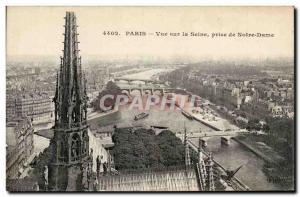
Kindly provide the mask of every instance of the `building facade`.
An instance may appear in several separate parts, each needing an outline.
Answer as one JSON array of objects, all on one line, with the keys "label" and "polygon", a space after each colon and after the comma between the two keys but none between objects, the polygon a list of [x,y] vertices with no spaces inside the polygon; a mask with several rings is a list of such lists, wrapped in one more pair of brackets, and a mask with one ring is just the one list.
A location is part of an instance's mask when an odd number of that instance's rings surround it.
[{"label": "building facade", "polygon": [[16,94],[7,94],[6,110],[7,119],[8,121],[12,118],[16,116],[23,117],[27,116],[32,122],[34,124],[42,123],[47,122],[51,122],[53,115],[52,99],[45,93],[32,93],[20,92],[16,92]]},{"label": "building facade", "polygon": [[33,140],[34,130],[31,123],[30,119],[23,117],[19,117],[21,118],[16,118],[7,123],[6,128],[7,133],[6,136],[7,151],[6,152],[6,171],[8,179],[15,179],[19,177],[22,173],[25,168],[28,167],[29,161],[31,159],[31,155],[33,155],[34,149],[34,145]]}]

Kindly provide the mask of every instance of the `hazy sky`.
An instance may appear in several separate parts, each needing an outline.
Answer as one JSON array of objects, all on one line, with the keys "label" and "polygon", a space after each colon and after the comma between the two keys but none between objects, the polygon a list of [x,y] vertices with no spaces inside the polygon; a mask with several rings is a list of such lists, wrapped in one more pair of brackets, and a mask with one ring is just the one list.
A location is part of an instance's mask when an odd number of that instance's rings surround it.
[{"label": "hazy sky", "polygon": [[[81,55],[95,55],[116,58],[142,56],[155,56],[164,58],[185,57],[198,59],[205,58],[221,59],[242,58],[264,58],[293,57],[293,7],[288,7],[164,7],[7,7],[7,55],[62,55],[63,28],[65,11],[75,11],[77,18]],[[126,31],[144,31],[148,33],[163,32],[188,32],[227,33],[231,32],[266,33],[274,33],[276,37],[270,38],[218,38],[214,39],[205,37],[158,37],[154,36],[138,37],[129,37],[124,35]],[[103,36],[101,32],[110,30],[120,32],[122,36]]]}]

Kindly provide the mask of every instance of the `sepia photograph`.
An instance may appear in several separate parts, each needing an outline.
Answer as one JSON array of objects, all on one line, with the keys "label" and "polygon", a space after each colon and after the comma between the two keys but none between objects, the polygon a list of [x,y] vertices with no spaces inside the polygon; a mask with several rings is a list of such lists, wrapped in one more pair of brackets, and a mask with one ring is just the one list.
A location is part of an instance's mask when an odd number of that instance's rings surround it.
[{"label": "sepia photograph", "polygon": [[295,90],[295,8],[291,6],[81,6],[6,6],[6,13],[6,159],[6,191],[12,192],[204,192],[296,192]]}]

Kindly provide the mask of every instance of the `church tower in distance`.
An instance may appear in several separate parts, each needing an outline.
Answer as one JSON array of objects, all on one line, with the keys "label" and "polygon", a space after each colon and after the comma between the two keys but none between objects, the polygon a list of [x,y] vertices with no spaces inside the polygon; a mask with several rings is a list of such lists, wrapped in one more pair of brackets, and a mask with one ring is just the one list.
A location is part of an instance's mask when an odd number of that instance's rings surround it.
[{"label": "church tower in distance", "polygon": [[85,80],[81,70],[81,57],[79,56],[78,43],[78,37],[76,19],[74,12],[66,12],[65,23],[64,44],[63,57],[61,57],[60,69],[57,75],[56,91],[54,99],[55,105],[55,116],[54,135],[50,142],[51,154],[51,159],[49,165],[49,172],[48,179],[49,183],[48,190],[53,191],[80,191],[89,190],[91,183],[90,183],[92,164],[92,159],[89,153],[89,143],[87,119],[87,99]]}]

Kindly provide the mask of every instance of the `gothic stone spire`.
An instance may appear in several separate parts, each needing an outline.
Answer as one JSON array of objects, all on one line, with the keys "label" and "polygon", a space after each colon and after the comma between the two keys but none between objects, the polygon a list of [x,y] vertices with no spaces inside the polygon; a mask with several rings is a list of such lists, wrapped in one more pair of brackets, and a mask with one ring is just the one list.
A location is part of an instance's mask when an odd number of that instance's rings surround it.
[{"label": "gothic stone spire", "polygon": [[81,67],[81,57],[79,56],[77,27],[75,14],[72,12],[67,12],[65,19],[64,48],[63,52],[63,56],[61,59],[60,73],[59,75],[57,92],[54,100],[56,108],[57,113],[55,118],[56,126],[61,127],[61,125],[69,127],[73,127],[80,123],[85,125],[86,117],[86,107],[87,99],[86,92],[83,85],[84,81],[82,74]]},{"label": "gothic stone spire", "polygon": [[64,48],[59,73],[57,77],[56,93],[54,98],[55,106],[55,115],[54,136],[51,140],[50,146],[51,148],[51,160],[49,164],[49,190],[62,191],[68,190],[70,191],[87,190],[89,187],[87,179],[91,163],[89,155],[89,147],[88,126],[86,122],[87,106],[87,99],[83,76],[81,69],[81,58],[79,57],[78,42],[78,35],[77,30],[76,17],[73,12],[67,12],[65,19]]}]

